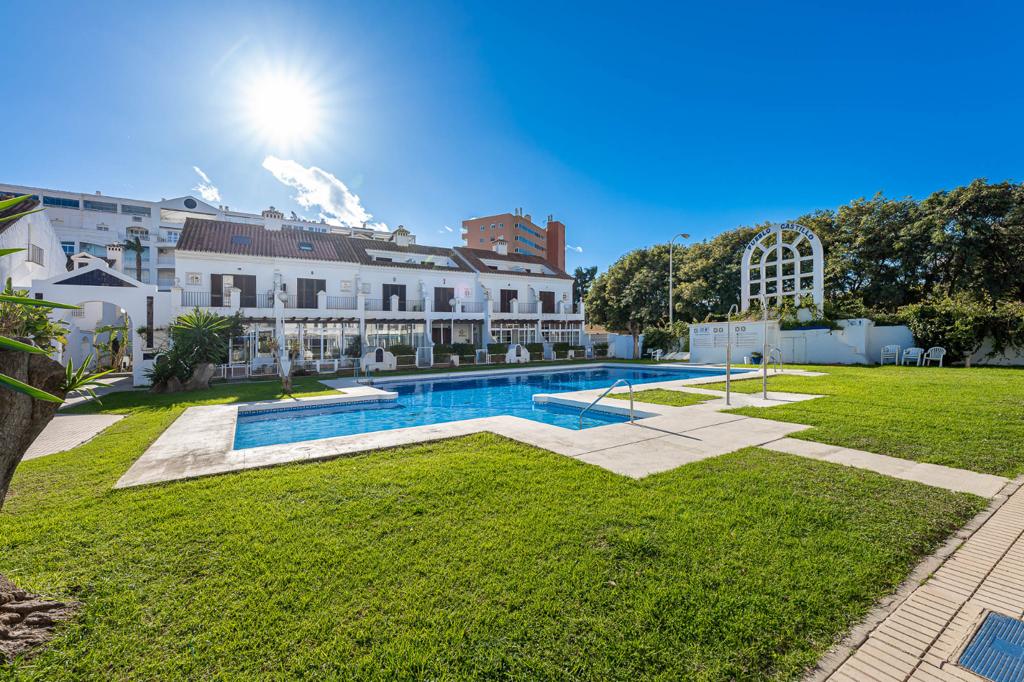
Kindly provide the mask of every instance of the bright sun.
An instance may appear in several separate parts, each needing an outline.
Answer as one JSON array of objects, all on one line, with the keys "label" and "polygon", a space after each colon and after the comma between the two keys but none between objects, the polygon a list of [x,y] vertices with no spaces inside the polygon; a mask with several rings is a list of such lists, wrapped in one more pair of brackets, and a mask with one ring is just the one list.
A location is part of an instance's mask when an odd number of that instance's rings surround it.
[{"label": "bright sun", "polygon": [[281,145],[295,145],[310,141],[318,132],[322,112],[320,98],[317,91],[309,81],[295,74],[264,72],[246,84],[244,99],[247,119],[259,135],[269,142]]}]

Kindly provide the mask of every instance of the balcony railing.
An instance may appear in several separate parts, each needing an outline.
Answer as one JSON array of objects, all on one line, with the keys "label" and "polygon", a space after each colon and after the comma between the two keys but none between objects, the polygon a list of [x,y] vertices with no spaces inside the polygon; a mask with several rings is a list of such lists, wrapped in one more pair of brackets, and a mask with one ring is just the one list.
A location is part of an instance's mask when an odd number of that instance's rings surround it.
[{"label": "balcony railing", "polygon": [[211,293],[208,291],[196,291],[182,290],[181,305],[184,307],[210,307],[211,303]]},{"label": "balcony railing", "polygon": [[271,292],[264,292],[256,295],[255,307],[260,308],[274,308],[274,294]]},{"label": "balcony railing", "polygon": [[358,308],[358,299],[354,296],[327,296],[326,304],[328,309],[337,310],[354,310]]},{"label": "balcony railing", "polygon": [[488,301],[462,301],[461,304],[463,313],[480,314],[484,313]]},{"label": "balcony railing", "polygon": [[522,302],[518,304],[518,312],[521,314],[536,314],[538,311],[538,304],[535,302]]},{"label": "balcony railing", "polygon": [[424,303],[422,299],[418,300],[398,300],[396,305],[392,306],[392,299],[366,299],[364,304],[367,311],[388,311],[411,312],[420,312],[424,311]]}]

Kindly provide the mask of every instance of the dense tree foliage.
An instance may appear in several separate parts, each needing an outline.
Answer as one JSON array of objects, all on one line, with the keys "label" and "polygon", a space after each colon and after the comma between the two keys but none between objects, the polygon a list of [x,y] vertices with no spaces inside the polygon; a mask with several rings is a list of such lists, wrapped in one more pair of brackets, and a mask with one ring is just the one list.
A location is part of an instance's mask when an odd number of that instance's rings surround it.
[{"label": "dense tree foliage", "polygon": [[590,267],[577,267],[574,272],[573,291],[573,302],[585,299],[593,282],[597,275],[598,266],[592,266]]},{"label": "dense tree foliage", "polygon": [[[827,307],[837,315],[892,313],[909,304],[920,303],[938,296],[963,297],[993,307],[1000,301],[1024,300],[1024,184],[992,183],[979,179],[969,185],[938,192],[920,201],[911,198],[891,199],[878,195],[870,199],[860,199],[834,210],[821,210],[793,219],[817,232],[825,249],[825,287]],[[700,320],[725,314],[729,307],[739,301],[743,245],[765,224],[728,230],[707,241],[676,247],[674,300],[678,317],[688,320]],[[600,281],[619,270],[622,259],[595,281],[595,292],[608,290]],[[622,258],[643,259],[634,252]]]},{"label": "dense tree foliage", "polygon": [[657,245],[647,249],[638,249],[623,256],[606,272],[596,278],[591,287],[586,300],[588,318],[591,323],[604,326],[612,331],[631,334],[634,340],[634,356],[639,354],[638,336],[648,327],[656,326],[667,313],[668,297],[668,248],[664,245]]}]

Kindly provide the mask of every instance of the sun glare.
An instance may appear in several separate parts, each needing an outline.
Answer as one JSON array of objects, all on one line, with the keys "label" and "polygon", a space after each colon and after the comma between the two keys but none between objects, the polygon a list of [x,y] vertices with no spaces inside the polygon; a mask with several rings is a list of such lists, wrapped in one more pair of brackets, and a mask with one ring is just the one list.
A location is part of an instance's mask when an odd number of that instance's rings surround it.
[{"label": "sun glare", "polygon": [[295,145],[310,141],[318,132],[322,112],[319,94],[309,81],[295,74],[264,72],[248,82],[244,96],[246,117],[256,133],[269,142],[281,145]]}]

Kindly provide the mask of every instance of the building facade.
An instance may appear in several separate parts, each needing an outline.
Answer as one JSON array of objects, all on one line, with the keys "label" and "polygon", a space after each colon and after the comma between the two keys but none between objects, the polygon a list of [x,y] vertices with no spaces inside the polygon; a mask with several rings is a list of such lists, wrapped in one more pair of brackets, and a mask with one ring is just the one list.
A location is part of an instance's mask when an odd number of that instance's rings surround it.
[{"label": "building facade", "polygon": [[565,270],[565,225],[549,215],[544,227],[535,224],[530,214],[523,214],[522,209],[517,209],[513,212],[467,219],[462,222],[462,237],[466,246],[471,249],[489,251],[493,250],[493,246],[499,239],[503,239],[509,244],[509,253],[540,257],[559,270]]},{"label": "building facade", "polygon": [[153,201],[110,196],[99,193],[87,194],[28,186],[0,183],[0,194],[31,195],[44,209],[44,213],[58,238],[61,249],[66,256],[83,253],[102,258],[111,256],[107,247],[115,244],[122,247],[118,269],[147,284],[155,284],[160,291],[169,291],[174,284],[176,247],[186,220],[190,218],[226,220],[264,226],[273,229],[320,233],[331,232],[384,240],[392,238],[392,233],[361,227],[345,227],[301,219],[293,213],[288,217],[272,206],[258,214],[234,211],[227,206],[215,206],[191,196]]},{"label": "building facade", "polygon": [[420,348],[438,344],[465,343],[481,349],[491,342],[581,342],[583,310],[572,301],[572,277],[537,257],[508,253],[504,241],[497,242],[492,252],[414,244],[407,236],[386,242],[332,233],[298,233],[242,223],[188,219],[179,243],[176,263],[179,285],[171,289],[172,317],[197,306],[226,315],[240,313],[246,325],[246,336],[231,348],[233,363],[272,363],[272,341],[278,321],[284,322],[284,337],[303,362],[340,360],[366,348],[402,345]]}]

